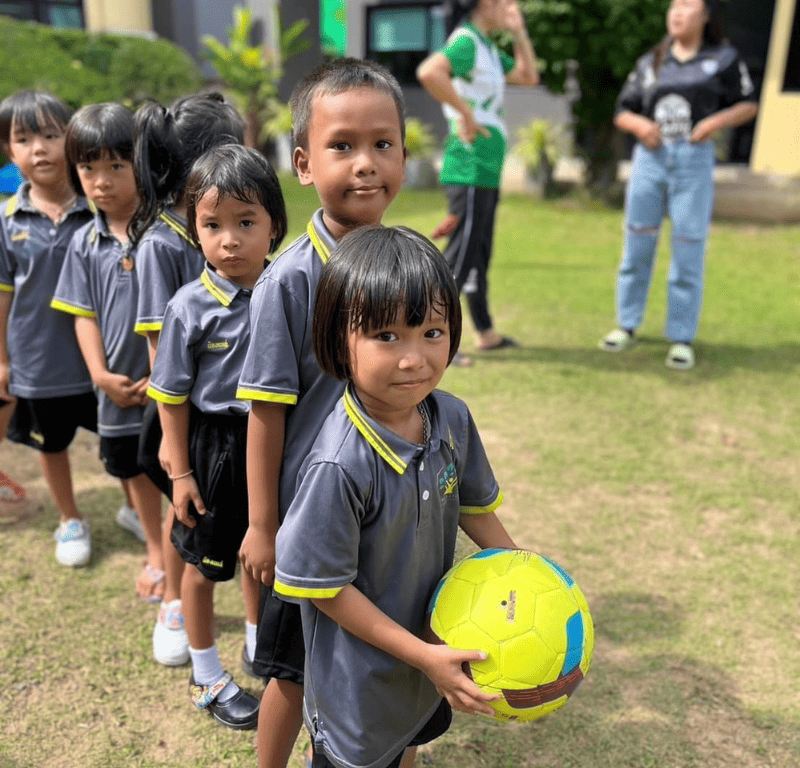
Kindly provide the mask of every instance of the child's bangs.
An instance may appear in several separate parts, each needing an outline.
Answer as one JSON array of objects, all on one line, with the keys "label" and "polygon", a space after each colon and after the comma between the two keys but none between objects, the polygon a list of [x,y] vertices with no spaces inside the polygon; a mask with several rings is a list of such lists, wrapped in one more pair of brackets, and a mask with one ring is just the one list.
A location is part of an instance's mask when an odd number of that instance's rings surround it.
[{"label": "child's bangs", "polygon": [[34,104],[21,104],[14,112],[11,123],[11,132],[27,132],[35,134],[40,134],[50,131],[59,133],[65,130],[67,122],[61,122],[56,115],[46,111]]},{"label": "child's bangs", "polygon": [[427,320],[429,312],[439,313],[449,325],[454,315],[454,295],[449,286],[449,274],[439,272],[431,261],[416,254],[417,258],[398,258],[389,272],[384,274],[381,270],[370,270],[359,279],[352,281],[353,293],[350,301],[345,302],[352,308],[351,328],[367,332],[373,332],[398,322],[414,327],[420,326]]}]

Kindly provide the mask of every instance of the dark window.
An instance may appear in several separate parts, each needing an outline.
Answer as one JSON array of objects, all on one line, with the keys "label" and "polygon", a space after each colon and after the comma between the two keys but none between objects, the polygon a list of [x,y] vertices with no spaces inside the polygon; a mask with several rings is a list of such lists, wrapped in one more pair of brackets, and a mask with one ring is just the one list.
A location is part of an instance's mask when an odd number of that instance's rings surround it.
[{"label": "dark window", "polygon": [[0,14],[23,20],[31,20],[57,27],[82,28],[84,24],[82,4],[81,0],[25,0],[21,2],[0,2]]},{"label": "dark window", "polygon": [[800,4],[795,8],[794,15],[794,19],[792,27],[783,86],[783,91],[800,91]]},{"label": "dark window", "polygon": [[367,58],[386,66],[401,84],[416,84],[415,69],[430,53],[442,47],[445,41],[442,5],[420,4],[393,4],[367,7]]}]

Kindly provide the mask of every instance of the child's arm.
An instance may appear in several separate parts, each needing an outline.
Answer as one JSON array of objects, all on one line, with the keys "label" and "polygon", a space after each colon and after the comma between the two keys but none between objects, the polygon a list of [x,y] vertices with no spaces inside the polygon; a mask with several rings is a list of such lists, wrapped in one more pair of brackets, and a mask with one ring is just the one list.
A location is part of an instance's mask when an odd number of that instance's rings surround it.
[{"label": "child's arm", "polygon": [[494,512],[472,514],[462,513],[459,517],[459,526],[470,539],[482,549],[494,548],[519,549],[515,544]]},{"label": "child's arm", "polygon": [[7,400],[13,400],[13,397],[9,394],[8,389],[10,373],[10,362],[8,354],[7,339],[7,329],[11,306],[13,298],[13,292],[9,290],[0,290],[0,399]]},{"label": "child's arm", "polygon": [[487,659],[483,651],[459,651],[446,646],[427,643],[417,637],[390,618],[353,585],[349,583],[333,598],[311,600],[315,606],[349,632],[365,642],[422,671],[434,684],[440,694],[445,697],[453,708],[469,713],[495,714],[486,702],[498,700],[501,696],[484,693],[464,672],[461,665],[465,662],[481,661]]},{"label": "child's arm", "polygon": [[279,525],[278,504],[279,482],[285,435],[286,405],[253,400],[248,422],[246,461],[247,482],[249,502],[249,525],[241,546],[239,557],[243,567],[257,580],[268,586],[273,583],[275,564],[275,539]]},{"label": "child's arm", "polygon": [[135,384],[128,376],[113,373],[108,370],[101,333],[96,318],[76,315],[75,320],[75,334],[83,357],[93,382],[108,395],[115,405],[124,409],[143,405],[145,399],[135,390]]},{"label": "child's arm", "polygon": [[196,527],[196,521],[189,513],[189,501],[193,502],[198,514],[206,515],[204,503],[191,470],[189,460],[189,424],[190,404],[188,400],[179,404],[158,403],[159,413],[161,420],[163,435],[162,445],[164,445],[170,457],[170,476],[173,481],[173,492],[172,501],[176,517],[186,526],[192,528]]}]

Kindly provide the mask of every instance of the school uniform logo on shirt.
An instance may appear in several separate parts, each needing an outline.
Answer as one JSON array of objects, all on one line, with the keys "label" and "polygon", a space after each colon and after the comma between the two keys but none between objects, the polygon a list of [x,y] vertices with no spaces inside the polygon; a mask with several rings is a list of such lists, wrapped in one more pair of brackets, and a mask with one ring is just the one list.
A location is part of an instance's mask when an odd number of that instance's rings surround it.
[{"label": "school uniform logo on shirt", "polygon": [[229,343],[226,339],[221,341],[209,341],[207,345],[208,350],[223,350],[229,348]]},{"label": "school uniform logo on shirt", "polygon": [[16,242],[25,240],[29,239],[29,233],[26,229],[12,234],[11,239],[12,242]]},{"label": "school uniform logo on shirt", "polygon": [[455,493],[458,483],[458,479],[456,469],[452,462],[441,470],[438,476],[438,485],[441,497],[444,498]]}]

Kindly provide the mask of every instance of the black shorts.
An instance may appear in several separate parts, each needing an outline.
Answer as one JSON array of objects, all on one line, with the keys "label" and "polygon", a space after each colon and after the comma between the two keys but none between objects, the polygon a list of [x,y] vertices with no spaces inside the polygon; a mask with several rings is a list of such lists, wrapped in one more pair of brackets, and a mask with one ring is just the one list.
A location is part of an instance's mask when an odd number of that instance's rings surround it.
[{"label": "black shorts", "polygon": [[[452,710],[447,700],[443,698],[433,714],[407,746],[400,753],[386,768],[398,768],[406,748],[428,743],[444,734],[450,727],[452,720]],[[329,761],[324,752],[318,752],[314,749],[312,768],[336,768],[333,764]]]},{"label": "black shorts", "polygon": [[253,662],[254,672],[264,679],[273,678],[293,682],[303,686],[304,678],[305,650],[300,609],[298,605],[284,601],[275,595],[271,587],[261,587],[256,649]]},{"label": "black shorts", "polygon": [[197,515],[195,508],[190,504],[189,512],[198,523],[194,528],[189,528],[176,519],[171,532],[171,540],[184,560],[196,567],[210,581],[227,581],[234,577],[240,547],[249,523],[246,471],[246,443],[248,419],[246,415],[233,416],[206,414],[191,406],[189,433],[189,463],[206,509],[206,515]]},{"label": "black shorts", "polygon": [[138,453],[139,435],[127,435],[129,436],[100,437],[100,458],[106,470],[111,476],[125,480],[135,477],[143,473],[137,458]]},{"label": "black shorts", "polygon": [[140,467],[161,492],[170,499],[172,495],[172,484],[167,474],[161,466],[158,459],[158,454],[162,438],[162,430],[156,401],[150,399],[144,409],[142,427],[139,438],[138,453],[138,463]]},{"label": "black shorts", "polygon": [[58,453],[69,447],[79,426],[93,432],[97,433],[97,401],[93,391],[79,395],[51,398],[18,398],[15,411],[10,421],[7,437],[14,442],[26,445],[44,453]]}]

